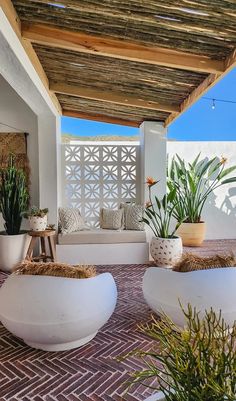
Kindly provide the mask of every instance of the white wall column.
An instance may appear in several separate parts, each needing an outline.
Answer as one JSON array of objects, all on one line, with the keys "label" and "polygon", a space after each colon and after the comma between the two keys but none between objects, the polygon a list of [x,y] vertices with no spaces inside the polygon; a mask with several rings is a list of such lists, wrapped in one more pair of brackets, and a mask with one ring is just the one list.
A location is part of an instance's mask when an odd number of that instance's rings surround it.
[{"label": "white wall column", "polygon": [[143,184],[145,183],[147,177],[150,176],[160,181],[153,189],[153,194],[158,196],[160,199],[166,192],[166,175],[167,157],[166,138],[167,130],[161,123],[146,121],[141,124],[140,128],[141,134],[141,170],[141,184],[142,188],[141,193],[141,198],[142,204],[148,200],[148,193],[147,186]]},{"label": "white wall column", "polygon": [[49,208],[49,223],[53,224],[57,224],[57,210],[60,203],[60,149],[61,151],[60,142],[60,120],[59,116],[55,116],[48,112],[48,116],[44,114],[38,117],[38,130],[39,152],[39,203],[41,208]]}]

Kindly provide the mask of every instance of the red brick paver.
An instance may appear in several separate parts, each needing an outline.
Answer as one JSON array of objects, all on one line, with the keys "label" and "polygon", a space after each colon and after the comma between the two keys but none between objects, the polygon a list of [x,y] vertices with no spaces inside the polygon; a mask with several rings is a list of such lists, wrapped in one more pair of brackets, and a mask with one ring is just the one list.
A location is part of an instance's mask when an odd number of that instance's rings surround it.
[{"label": "red brick paver", "polygon": [[[124,265],[122,266],[98,266],[98,272],[110,271],[114,276],[118,289],[118,302],[115,312],[109,321],[91,342],[81,348],[69,351],[54,353],[35,350],[27,346],[21,341],[12,336],[4,327],[0,325],[0,401],[119,401],[123,400],[130,401],[144,400],[150,394],[150,390],[142,386],[135,387],[124,395],[125,383],[129,376],[127,372],[142,369],[142,364],[134,357],[124,362],[117,362],[116,357],[137,348],[146,349],[151,348],[152,342],[138,331],[137,324],[149,320],[151,312],[144,301],[141,288],[141,281],[147,265]],[[227,240],[223,241],[206,241],[202,248],[186,248],[186,250],[207,256],[216,252],[223,253],[236,249],[236,240]],[[0,285],[8,275],[0,272]]]}]

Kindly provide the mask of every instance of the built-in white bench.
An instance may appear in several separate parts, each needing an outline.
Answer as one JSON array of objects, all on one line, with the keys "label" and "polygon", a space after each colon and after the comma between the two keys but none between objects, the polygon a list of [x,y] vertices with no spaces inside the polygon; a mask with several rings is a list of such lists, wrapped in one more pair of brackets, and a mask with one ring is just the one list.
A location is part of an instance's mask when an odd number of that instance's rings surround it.
[{"label": "built-in white bench", "polygon": [[62,262],[74,264],[103,264],[133,264],[146,263],[149,258],[149,246],[145,231],[123,230],[115,230],[98,229],[94,230],[86,230],[75,232],[68,234],[58,234],[57,255],[57,259]]}]

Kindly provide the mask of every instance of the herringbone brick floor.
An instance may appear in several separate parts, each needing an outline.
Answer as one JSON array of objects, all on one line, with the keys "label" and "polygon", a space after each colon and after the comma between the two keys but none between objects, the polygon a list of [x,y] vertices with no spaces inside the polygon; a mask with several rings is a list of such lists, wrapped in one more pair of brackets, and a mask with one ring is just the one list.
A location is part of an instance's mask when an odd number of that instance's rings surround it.
[{"label": "herringbone brick floor", "polygon": [[[151,341],[139,332],[137,328],[138,323],[147,321],[150,317],[150,311],[144,301],[141,290],[141,280],[145,270],[145,266],[137,265],[125,265],[121,266],[98,267],[98,272],[110,271],[114,276],[118,289],[118,302],[115,312],[109,321],[91,342],[81,348],[57,353],[51,353],[32,349],[19,340],[13,337],[4,327],[0,325],[0,401],[7,401],[91,401],[119,401],[124,400],[131,401],[142,400],[150,394],[150,390],[141,387],[131,390],[125,395],[125,383],[129,377],[128,372],[141,368],[142,364],[134,357],[124,362],[117,362],[116,357],[137,348],[149,349]],[[3,282],[7,274],[0,273],[0,278]]]},{"label": "herringbone brick floor", "polygon": [[[142,368],[142,364],[134,357],[124,362],[117,362],[116,357],[138,348],[146,350],[151,348],[153,342],[138,331],[137,324],[150,320],[151,312],[144,301],[141,289],[141,282],[146,266],[142,265],[124,265],[122,266],[114,266],[98,267],[98,272],[110,271],[113,275],[118,287],[118,302],[115,312],[109,321],[90,343],[78,349],[63,352],[53,353],[35,350],[27,346],[21,341],[13,337],[4,327],[0,325],[0,401],[119,401],[123,400],[130,401],[144,400],[150,394],[150,390],[140,385],[125,394],[125,382],[129,377],[129,372]],[[202,248],[186,248],[187,251],[193,251],[201,254],[208,255],[217,252],[225,252],[236,248],[236,240],[224,241],[207,241]],[[6,279],[6,274],[0,272],[0,284]]]}]

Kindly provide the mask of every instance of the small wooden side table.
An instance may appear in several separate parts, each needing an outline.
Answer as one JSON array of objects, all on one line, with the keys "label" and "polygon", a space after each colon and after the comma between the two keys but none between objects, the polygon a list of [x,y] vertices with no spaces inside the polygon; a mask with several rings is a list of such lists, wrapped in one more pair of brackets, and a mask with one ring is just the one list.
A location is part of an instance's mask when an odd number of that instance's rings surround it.
[{"label": "small wooden side table", "polygon": [[[31,241],[26,255],[26,259],[30,261],[40,261],[47,262],[48,259],[53,262],[57,261],[56,260],[56,252],[55,247],[54,238],[56,231],[54,230],[46,230],[44,231],[29,231],[28,233],[31,237]],[[40,239],[41,247],[41,251],[40,255],[33,257],[33,251],[37,241],[37,237],[38,238]],[[46,238],[48,239],[49,251],[50,255],[47,255],[46,250]]]}]

